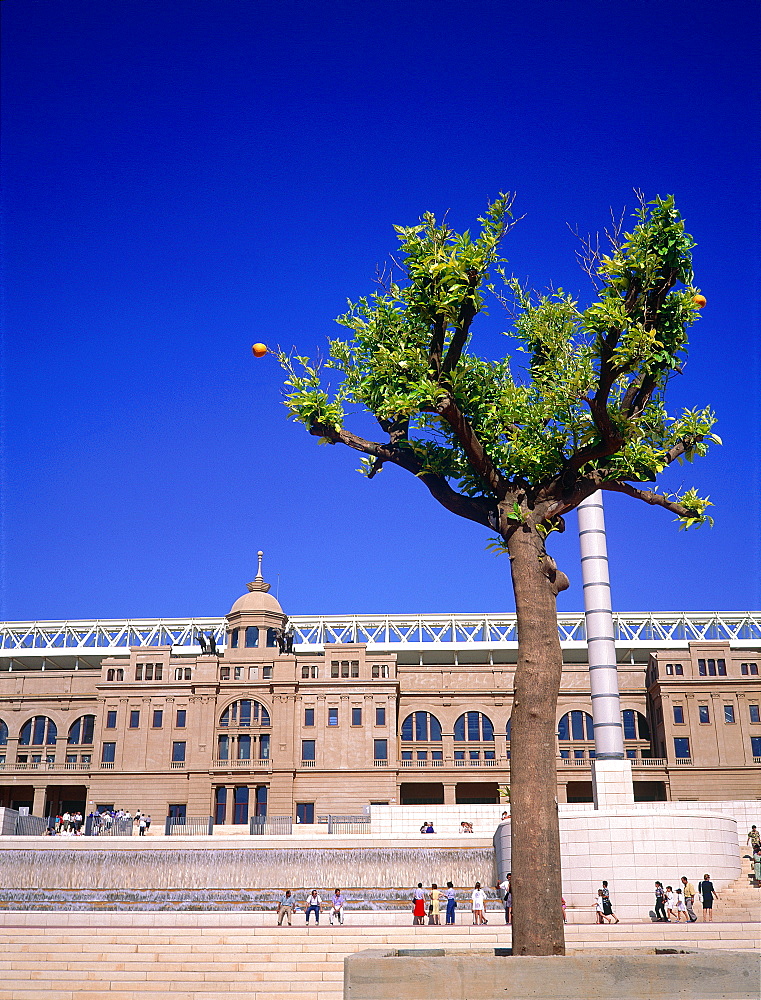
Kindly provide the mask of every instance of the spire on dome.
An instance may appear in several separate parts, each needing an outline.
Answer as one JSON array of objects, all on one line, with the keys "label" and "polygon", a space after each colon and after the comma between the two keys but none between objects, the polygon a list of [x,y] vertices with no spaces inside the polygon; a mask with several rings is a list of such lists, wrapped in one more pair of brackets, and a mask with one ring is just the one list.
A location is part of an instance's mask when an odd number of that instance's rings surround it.
[{"label": "spire on dome", "polygon": [[247,583],[247,588],[249,592],[259,591],[266,593],[270,591],[270,585],[264,581],[262,574],[262,567],[263,551],[259,550],[257,554],[258,556],[258,563],[257,574],[254,581]]}]

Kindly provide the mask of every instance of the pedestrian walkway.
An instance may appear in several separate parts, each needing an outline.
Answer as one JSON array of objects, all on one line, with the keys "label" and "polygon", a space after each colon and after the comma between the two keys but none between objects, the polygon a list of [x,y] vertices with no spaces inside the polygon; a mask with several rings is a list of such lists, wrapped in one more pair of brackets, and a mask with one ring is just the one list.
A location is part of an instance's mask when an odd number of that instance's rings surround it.
[{"label": "pedestrian walkway", "polygon": [[[493,920],[480,928],[464,922],[452,928],[345,924],[341,929],[327,924],[277,928],[274,924],[251,926],[250,914],[114,912],[18,913],[0,914],[0,1000],[132,1000],[139,995],[140,1000],[283,1000],[307,994],[315,1000],[343,1000],[343,958],[364,948],[417,947],[468,950],[511,946],[510,928]],[[674,924],[628,923],[600,926],[591,923],[568,925],[566,934],[568,950],[668,946],[710,949],[761,950],[759,921],[717,921],[712,924]]]}]

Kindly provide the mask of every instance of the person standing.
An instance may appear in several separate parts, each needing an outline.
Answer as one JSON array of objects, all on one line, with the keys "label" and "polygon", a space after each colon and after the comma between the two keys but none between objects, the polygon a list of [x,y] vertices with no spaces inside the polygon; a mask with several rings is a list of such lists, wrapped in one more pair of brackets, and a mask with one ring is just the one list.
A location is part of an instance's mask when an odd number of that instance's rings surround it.
[{"label": "person standing", "polygon": [[665,899],[665,904],[668,918],[674,917],[678,920],[675,908],[676,906],[676,900],[672,885],[666,886]]},{"label": "person standing", "polygon": [[603,911],[605,916],[612,917],[615,923],[619,923],[619,920],[613,911],[607,881],[603,880],[602,885]]},{"label": "person standing", "polygon": [[417,887],[413,893],[413,925],[423,925],[425,918],[425,895],[423,890],[422,883],[418,883]]},{"label": "person standing", "polygon": [[278,926],[282,926],[283,920],[287,918],[288,924],[291,927],[292,923],[291,917],[294,905],[294,901],[291,890],[285,890],[278,904]]},{"label": "person standing", "polygon": [[512,908],[511,879],[511,873],[507,873],[506,877],[498,886],[498,890],[502,897],[504,905],[505,915],[505,924],[511,924]]},{"label": "person standing", "polygon": [[315,919],[315,925],[319,924],[320,913],[322,901],[317,889],[313,889],[307,897],[306,906],[306,925],[309,926],[309,918],[311,913],[314,913]]},{"label": "person standing", "polygon": [[436,882],[431,884],[431,894],[429,906],[429,910],[428,925],[440,925],[440,898],[441,894]]},{"label": "person standing", "polygon": [[344,920],[343,913],[345,901],[340,888],[336,888],[331,901],[331,908],[329,916],[329,921],[332,926],[337,921],[339,925],[343,925]]},{"label": "person standing", "polygon": [[694,912],[693,903],[695,892],[694,886],[689,882],[686,876],[682,876],[681,881],[683,885],[684,903],[690,922],[694,922],[697,921],[697,917]]},{"label": "person standing", "polygon": [[702,896],[703,917],[703,921],[712,922],[713,900],[719,898],[715,892],[713,884],[710,880],[710,876],[705,873],[703,879],[698,885],[698,893]]},{"label": "person standing", "polygon": [[596,915],[596,920],[597,924],[601,924],[606,923],[604,909],[604,900],[602,894],[602,889],[598,889],[594,902]]},{"label": "person standing", "polygon": [[747,836],[746,845],[750,845],[753,851],[756,847],[761,847],[761,833],[759,833],[755,824],[753,824]]},{"label": "person standing", "polygon": [[681,888],[677,888],[675,892],[675,906],[677,917],[677,922],[679,922],[681,918],[681,914],[684,913],[685,917],[685,922],[689,922],[689,918],[683,896],[683,891]]},{"label": "person standing", "polygon": [[655,920],[661,922],[669,922],[669,919],[666,913],[665,906],[665,894],[662,882],[656,880],[655,885]]},{"label": "person standing", "polygon": [[477,880],[472,895],[472,903],[473,923],[476,925],[489,923],[485,917],[484,911],[485,905],[485,894],[481,888],[481,884]]},{"label": "person standing", "polygon": [[457,905],[456,896],[452,881],[448,881],[445,894],[446,902],[446,917],[445,919],[446,925],[455,925],[455,910]]}]

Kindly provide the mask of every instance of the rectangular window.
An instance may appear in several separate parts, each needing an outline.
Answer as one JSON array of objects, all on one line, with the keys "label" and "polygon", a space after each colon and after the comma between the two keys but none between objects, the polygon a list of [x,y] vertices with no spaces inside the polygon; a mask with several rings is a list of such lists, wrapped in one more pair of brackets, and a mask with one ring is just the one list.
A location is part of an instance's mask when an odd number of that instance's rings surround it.
[{"label": "rectangular window", "polygon": [[230,632],[230,644],[231,648],[238,648],[239,638],[239,633],[237,629]]},{"label": "rectangular window", "polygon": [[684,671],[683,670],[683,666],[681,663],[677,663],[676,665],[675,663],[675,673],[678,675],[683,675]]},{"label": "rectangular window", "polygon": [[751,723],[758,723],[761,721],[761,717],[760,708],[758,704],[749,704],[749,715]]},{"label": "rectangular window", "polygon": [[359,661],[351,661],[351,678],[359,678]]},{"label": "rectangular window", "polygon": [[245,648],[254,648],[258,646],[259,630],[257,626],[250,626],[245,629]]},{"label": "rectangular window", "polygon": [[744,675],[748,675],[749,671],[747,663],[742,663],[741,666],[741,674]]},{"label": "rectangular window", "polygon": [[114,709],[107,712],[106,721],[106,728],[112,729],[116,728],[117,722],[117,713]]},{"label": "rectangular window", "polygon": [[313,727],[315,723],[314,720],[315,716],[315,712],[314,708],[305,708],[304,713],[304,727]]},{"label": "rectangular window", "polygon": [[186,717],[187,713],[185,709],[178,709],[176,715],[176,728],[185,728],[186,724]]},{"label": "rectangular window", "polygon": [[234,680],[243,680],[243,672],[244,668],[241,666],[234,666]]},{"label": "rectangular window", "polygon": [[328,708],[328,726],[338,726],[338,708]]},{"label": "rectangular window", "polygon": [[248,674],[249,680],[258,680],[258,666],[253,666],[249,668]]},{"label": "rectangular window", "polygon": [[372,677],[375,679],[384,678],[388,678],[389,674],[388,669],[389,671],[388,665],[384,664],[374,664],[371,669]]},{"label": "rectangular window", "polygon": [[314,824],[314,803],[296,803],[296,824]]},{"label": "rectangular window", "polygon": [[270,760],[270,734],[263,734],[259,736],[259,760]]},{"label": "rectangular window", "polygon": [[262,667],[262,678],[265,680],[272,679],[273,673],[273,665],[267,665]]},{"label": "rectangular window", "polygon": [[233,800],[234,812],[233,819],[233,823],[237,825],[243,825],[248,823],[249,813],[249,790],[247,786],[234,787]]},{"label": "rectangular window", "polygon": [[362,711],[361,707],[353,707],[351,715],[352,721],[352,726],[362,726]]},{"label": "rectangular window", "polygon": [[186,742],[182,741],[174,741],[172,748],[172,762],[184,762],[186,758]]},{"label": "rectangular window", "polygon": [[309,677],[309,666],[302,666],[301,671],[301,675],[302,679],[308,679]]},{"label": "rectangular window", "polygon": [[755,675],[757,676],[759,674],[758,665],[757,663],[750,663],[749,666],[751,675]]},{"label": "rectangular window", "polygon": [[689,759],[691,755],[690,752],[690,745],[689,738],[683,737],[679,738],[674,738],[674,749],[676,758],[685,759]]},{"label": "rectangular window", "polygon": [[699,722],[702,724],[706,724],[710,723],[710,716],[709,709],[707,705],[699,705]]},{"label": "rectangular window", "polygon": [[708,676],[716,676],[717,671],[716,670],[716,661],[713,659],[708,659],[707,663],[708,665]]},{"label": "rectangular window", "polygon": [[153,663],[146,663],[144,666],[144,678],[146,681],[153,680]]},{"label": "rectangular window", "polygon": [[726,665],[724,659],[718,659],[717,664],[718,674],[721,676],[726,676],[727,671],[726,670]]},{"label": "rectangular window", "polygon": [[666,674],[669,675],[673,675],[673,664],[666,664]]},{"label": "rectangular window", "polygon": [[331,678],[339,678],[339,665],[340,667],[339,661],[331,661]]},{"label": "rectangular window", "polygon": [[629,759],[636,759],[637,753],[636,749],[627,749],[626,752],[626,757]]},{"label": "rectangular window", "polygon": [[223,786],[218,786],[215,790],[215,809],[214,822],[218,825],[224,825],[226,818],[227,794],[227,788]]},{"label": "rectangular window", "polygon": [[219,672],[220,680],[230,680],[230,666],[221,666]]},{"label": "rectangular window", "polygon": [[698,667],[700,676],[707,676],[706,660],[704,659],[698,659]]},{"label": "rectangular window", "polygon": [[388,760],[388,741],[385,739],[374,739],[374,760]]},{"label": "rectangular window", "polygon": [[136,666],[135,673],[135,681],[141,681],[143,676],[143,668],[142,664]]},{"label": "rectangular window", "polygon": [[113,763],[115,760],[115,752],[116,742],[104,742],[102,745],[102,750],[101,761],[104,763]]},{"label": "rectangular window", "polygon": [[384,706],[375,706],[375,726],[386,726],[386,710]]},{"label": "rectangular window", "polygon": [[153,711],[153,719],[152,724],[153,728],[159,729],[163,727],[163,710],[157,710],[159,709]]},{"label": "rectangular window", "polygon": [[674,705],[673,710],[674,724],[684,724],[684,713],[683,706],[679,705]]},{"label": "rectangular window", "polygon": [[301,757],[302,761],[315,761],[315,740],[302,740],[302,752]]},{"label": "rectangular window", "polygon": [[158,681],[162,680],[163,676],[163,664],[155,664],[154,680]]},{"label": "rectangular window", "polygon": [[131,710],[130,715],[129,728],[139,728],[140,720],[140,710]]},{"label": "rectangular window", "polygon": [[730,724],[735,722],[734,705],[724,705],[724,719],[725,723]]},{"label": "rectangular window", "polygon": [[349,661],[341,661],[341,678],[349,678]]},{"label": "rectangular window", "polygon": [[761,737],[751,736],[751,742],[752,754],[754,758],[761,757]]}]

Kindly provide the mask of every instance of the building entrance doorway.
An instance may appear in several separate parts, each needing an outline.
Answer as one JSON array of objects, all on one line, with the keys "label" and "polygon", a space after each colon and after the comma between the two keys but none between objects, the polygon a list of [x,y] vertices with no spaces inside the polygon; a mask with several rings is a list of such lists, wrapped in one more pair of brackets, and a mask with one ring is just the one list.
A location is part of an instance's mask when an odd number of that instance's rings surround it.
[{"label": "building entrance doorway", "polygon": [[444,804],[444,787],[442,783],[409,782],[400,784],[400,805],[429,805]]},{"label": "building entrance doorway", "polygon": [[65,785],[67,786],[48,786],[46,790],[46,802],[44,816],[51,816],[61,815],[66,812],[72,813],[81,812],[83,816],[86,815],[87,795],[87,786]]},{"label": "building entrance doorway", "polygon": [[463,782],[456,785],[455,795],[457,804],[499,804],[500,800],[499,789],[499,784],[495,782]]}]

